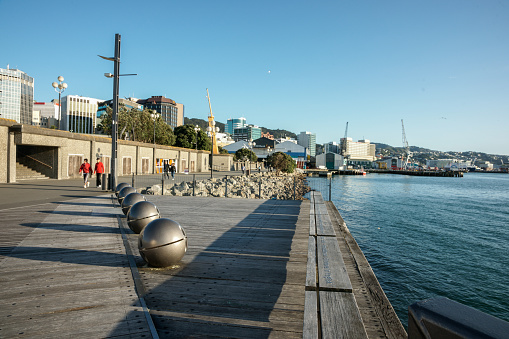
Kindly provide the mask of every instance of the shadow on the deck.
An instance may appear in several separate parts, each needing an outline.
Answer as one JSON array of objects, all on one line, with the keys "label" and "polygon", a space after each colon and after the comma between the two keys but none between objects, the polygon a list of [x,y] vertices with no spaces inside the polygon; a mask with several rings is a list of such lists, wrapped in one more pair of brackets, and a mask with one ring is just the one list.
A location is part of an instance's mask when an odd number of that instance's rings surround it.
[{"label": "shadow on the deck", "polygon": [[50,223],[23,223],[19,225],[22,226],[36,228],[43,228],[50,229],[67,231],[72,232],[96,233],[107,234],[105,233],[119,234],[120,230],[117,228],[108,227],[104,226],[88,225],[78,224],[74,224],[68,225],[70,224]]},{"label": "shadow on the deck", "polygon": [[0,253],[4,256],[6,256],[37,261],[56,262],[85,265],[112,267],[125,267],[129,265],[126,257],[124,254],[120,254],[97,251],[91,251],[65,248],[49,247],[12,246],[0,246]]},{"label": "shadow on the deck", "polygon": [[[288,276],[287,267],[300,209],[301,201],[277,201],[273,200],[262,203],[246,217],[235,225],[213,225],[214,230],[204,228],[203,232],[211,232],[210,237],[219,237],[204,250],[192,249],[197,245],[193,240],[193,233],[201,232],[196,224],[188,230],[189,242],[189,251],[178,269],[153,270],[140,268],[142,279],[162,281],[159,285],[153,288],[144,296],[160,338],[214,337],[265,338],[274,330],[268,320],[287,321],[296,311],[280,309],[274,314],[275,307]],[[193,257],[192,261],[186,262],[186,256]],[[143,264],[138,257],[138,265]]]}]

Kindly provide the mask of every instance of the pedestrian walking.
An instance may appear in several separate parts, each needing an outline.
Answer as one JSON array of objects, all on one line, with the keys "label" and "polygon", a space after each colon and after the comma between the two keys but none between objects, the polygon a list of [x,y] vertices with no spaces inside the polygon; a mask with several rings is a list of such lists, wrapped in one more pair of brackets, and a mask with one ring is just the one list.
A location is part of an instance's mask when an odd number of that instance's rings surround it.
[{"label": "pedestrian walking", "polygon": [[173,162],[169,167],[169,171],[171,172],[172,180],[174,180],[174,176],[176,171],[176,168]]},{"label": "pedestrian walking", "polygon": [[242,172],[242,175],[246,174],[245,173],[245,167],[243,164],[241,168]]},{"label": "pedestrian walking", "polygon": [[88,181],[89,177],[92,172],[92,170],[91,166],[88,162],[88,159],[84,159],[84,163],[80,166],[79,173],[83,172],[84,182],[84,188],[85,188],[89,187],[89,183]]},{"label": "pedestrian walking", "polygon": [[101,188],[102,184],[101,179],[102,179],[102,175],[104,172],[104,166],[99,157],[98,156],[95,166],[94,170],[94,174],[96,174],[96,186],[97,188]]},{"label": "pedestrian walking", "polygon": [[169,179],[170,166],[168,162],[168,160],[164,160],[163,168],[164,176],[165,179]]}]

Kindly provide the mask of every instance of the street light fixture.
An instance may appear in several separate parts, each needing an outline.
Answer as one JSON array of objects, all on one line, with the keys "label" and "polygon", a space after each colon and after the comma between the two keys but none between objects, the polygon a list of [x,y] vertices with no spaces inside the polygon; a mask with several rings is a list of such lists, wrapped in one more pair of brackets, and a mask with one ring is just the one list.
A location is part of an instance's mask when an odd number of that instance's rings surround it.
[{"label": "street light fixture", "polygon": [[68,86],[67,83],[63,82],[64,80],[65,79],[61,76],[60,76],[56,79],[58,79],[58,84],[57,82],[53,82],[52,85],[57,93],[59,93],[59,110],[58,125],[58,129],[60,129],[61,111],[61,93],[65,91],[65,90]]},{"label": "street light fixture", "polygon": [[153,140],[155,146],[155,131],[156,121],[159,117],[160,115],[159,113],[155,113],[155,110],[154,113],[151,113],[151,116],[154,122],[154,138]]},{"label": "street light fixture", "polygon": [[211,179],[213,176],[213,164],[214,146],[214,142],[213,137],[214,139],[215,133],[219,133],[219,127],[215,127],[215,122],[213,119],[211,123],[213,127],[209,126],[207,128],[207,134],[211,139],[211,154],[210,163],[211,175]]},{"label": "street light fixture", "polygon": [[201,129],[197,124],[194,128],[194,130],[196,134],[196,149],[197,151],[198,137],[198,133]]},{"label": "street light fixture", "polygon": [[120,48],[121,36],[117,33],[115,36],[115,40],[114,57],[106,57],[99,55],[98,56],[106,60],[114,62],[114,74],[108,73],[103,74],[109,78],[113,78],[113,96],[112,119],[112,140],[111,163],[111,173],[110,188],[114,190],[116,188],[117,176],[116,166],[117,154],[118,123],[117,118],[118,112],[119,90],[119,76],[132,75],[137,75],[135,74],[119,74],[120,56]]},{"label": "street light fixture", "polygon": [[[251,139],[248,143],[249,147],[252,153],[252,151],[253,147],[257,144]],[[251,159],[249,159],[249,169],[251,173]]]}]

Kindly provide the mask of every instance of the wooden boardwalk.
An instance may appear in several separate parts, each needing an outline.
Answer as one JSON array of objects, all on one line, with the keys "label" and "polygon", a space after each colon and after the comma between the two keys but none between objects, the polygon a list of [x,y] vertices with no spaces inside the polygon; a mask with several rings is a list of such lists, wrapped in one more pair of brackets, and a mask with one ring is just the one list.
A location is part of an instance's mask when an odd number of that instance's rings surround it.
[{"label": "wooden boardwalk", "polygon": [[[30,212],[17,208],[0,211],[1,224],[0,291],[0,338],[97,338],[112,337],[133,338],[150,337],[149,327],[135,292],[132,276],[115,215],[119,212],[106,196],[67,201],[57,206],[49,204],[32,207]],[[11,229],[15,233],[10,237]]]},{"label": "wooden boardwalk", "polygon": [[[189,238],[189,250],[179,265],[170,269],[152,269],[145,266],[140,257],[136,258],[143,284],[146,302],[160,336],[176,338],[191,337],[282,338],[301,338],[303,329],[304,299],[304,284],[306,272],[307,246],[309,223],[309,202],[298,201],[149,196],[148,199],[157,205],[163,216],[178,221],[184,228]],[[129,235],[131,246],[136,249],[137,236]]]},{"label": "wooden boardwalk", "polygon": [[[180,263],[172,268],[156,269],[148,267],[138,254],[137,236],[128,229],[120,208],[106,195],[41,205],[29,211],[21,209],[0,209],[1,226],[0,247],[0,338],[130,338],[177,338],[200,337],[269,338],[294,338],[311,337],[305,333],[305,311],[314,292],[316,321],[331,324],[316,330],[315,337],[340,337],[351,318],[340,316],[344,297],[362,319],[353,328],[353,337],[384,338],[401,338],[405,334],[368,264],[333,205],[318,198],[319,202],[271,200],[152,196],[146,198],[157,205],[163,216],[179,222],[186,231],[190,248]],[[322,267],[342,262],[342,272],[327,272],[317,268],[314,288],[308,270],[310,261]],[[327,280],[339,278],[339,284],[327,286]],[[309,246],[312,237],[315,245]]]}]

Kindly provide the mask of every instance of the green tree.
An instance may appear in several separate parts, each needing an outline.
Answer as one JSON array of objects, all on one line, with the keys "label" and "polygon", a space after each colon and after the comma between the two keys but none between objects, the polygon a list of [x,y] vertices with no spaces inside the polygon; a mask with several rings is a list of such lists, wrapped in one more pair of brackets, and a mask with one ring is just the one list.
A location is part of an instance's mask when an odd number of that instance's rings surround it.
[{"label": "green tree", "polygon": [[[171,127],[164,122],[160,116],[154,121],[150,114],[154,112],[148,109],[141,111],[134,108],[129,110],[124,106],[120,106],[118,116],[118,139],[128,139],[141,142],[150,143],[154,143],[154,128],[155,130],[155,140],[157,144],[173,146],[176,140]],[[109,106],[101,117],[102,119],[102,123],[98,126],[98,130],[108,135],[111,135],[112,129],[112,110]]]},{"label": "green tree", "polygon": [[276,169],[278,172],[280,171],[288,173],[293,173],[294,169],[296,168],[296,164],[295,162],[291,157],[291,156],[285,153],[281,152],[275,152],[267,157],[267,164],[272,167]]},{"label": "green tree", "polygon": [[175,128],[174,133],[176,138],[175,142],[175,146],[180,147],[192,149],[196,148],[196,141],[198,150],[211,150],[211,141],[205,132],[201,129],[197,132],[194,131],[195,125],[186,124]]},{"label": "green tree", "polygon": [[251,150],[247,148],[241,148],[235,152],[234,159],[234,161],[246,161],[248,160],[252,162],[256,162],[257,161],[257,157],[255,153]]},{"label": "green tree", "polygon": [[220,146],[218,146],[218,150],[220,154],[228,154],[229,152],[225,149]]}]

